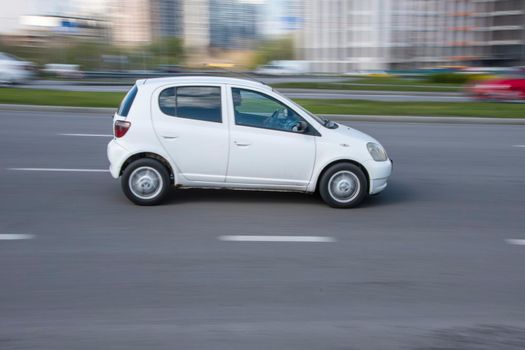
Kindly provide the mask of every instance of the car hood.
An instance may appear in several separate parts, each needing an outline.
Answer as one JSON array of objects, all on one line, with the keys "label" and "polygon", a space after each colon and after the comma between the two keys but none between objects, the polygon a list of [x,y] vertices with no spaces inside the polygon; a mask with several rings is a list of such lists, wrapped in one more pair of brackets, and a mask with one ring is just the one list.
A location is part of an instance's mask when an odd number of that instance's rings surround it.
[{"label": "car hood", "polygon": [[379,142],[367,134],[353,128],[338,123],[339,127],[337,129],[333,129],[333,131],[343,138],[347,139],[350,138],[355,141],[358,142],[374,142],[379,143]]}]

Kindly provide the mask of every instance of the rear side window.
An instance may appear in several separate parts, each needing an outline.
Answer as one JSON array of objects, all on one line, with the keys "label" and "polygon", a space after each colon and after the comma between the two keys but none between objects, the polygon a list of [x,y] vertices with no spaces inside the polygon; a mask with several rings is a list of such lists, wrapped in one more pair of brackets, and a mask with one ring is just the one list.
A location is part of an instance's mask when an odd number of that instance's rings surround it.
[{"label": "rear side window", "polygon": [[135,84],[128,92],[121,103],[121,104],[117,113],[119,115],[124,117],[128,117],[127,116],[135,98],[137,94],[138,90],[137,86]]},{"label": "rear side window", "polygon": [[168,88],[162,91],[159,96],[159,107],[164,114],[175,117],[219,123],[222,122],[221,107],[221,87],[197,86],[185,86],[183,87],[174,87]]}]

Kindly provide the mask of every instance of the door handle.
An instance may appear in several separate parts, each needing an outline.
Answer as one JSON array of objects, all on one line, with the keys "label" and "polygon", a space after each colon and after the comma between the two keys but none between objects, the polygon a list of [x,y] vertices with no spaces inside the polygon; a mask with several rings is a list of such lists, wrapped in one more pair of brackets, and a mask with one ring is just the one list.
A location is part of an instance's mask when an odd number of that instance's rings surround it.
[{"label": "door handle", "polygon": [[176,139],[179,137],[177,136],[173,136],[163,135],[162,137],[165,139],[170,140]]},{"label": "door handle", "polygon": [[242,141],[234,141],[234,144],[240,147],[246,147],[251,145],[251,143],[250,142]]}]

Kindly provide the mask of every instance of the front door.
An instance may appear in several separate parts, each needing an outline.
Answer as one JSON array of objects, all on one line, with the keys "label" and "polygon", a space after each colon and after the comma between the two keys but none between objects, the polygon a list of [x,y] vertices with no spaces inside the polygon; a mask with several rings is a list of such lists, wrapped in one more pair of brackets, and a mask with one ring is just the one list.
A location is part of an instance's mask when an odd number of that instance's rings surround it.
[{"label": "front door", "polygon": [[[314,165],[316,148],[314,135],[315,131],[306,121],[286,105],[275,98],[263,93],[247,89],[231,87],[230,94],[233,117],[231,128],[229,162],[226,182],[231,184],[258,185],[271,188],[296,189],[306,189],[311,177]],[[301,124],[306,126],[306,130],[301,130]]]}]

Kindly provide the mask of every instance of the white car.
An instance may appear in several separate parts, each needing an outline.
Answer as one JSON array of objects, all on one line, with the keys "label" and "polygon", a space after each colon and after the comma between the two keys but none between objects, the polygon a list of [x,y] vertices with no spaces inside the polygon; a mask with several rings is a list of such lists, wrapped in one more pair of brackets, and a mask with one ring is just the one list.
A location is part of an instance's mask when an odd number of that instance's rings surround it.
[{"label": "white car", "polygon": [[46,64],[44,67],[43,72],[49,74],[56,75],[56,76],[64,78],[79,79],[83,78],[83,74],[81,70],[79,65],[75,64]]},{"label": "white car", "polygon": [[0,83],[5,83],[9,84],[18,83],[23,83],[28,81],[32,79],[34,75],[34,66],[31,62],[23,61],[16,57],[5,53],[0,52]]},{"label": "white car", "polygon": [[318,191],[326,203],[333,207],[344,208],[357,206],[367,195],[375,194],[384,190],[392,170],[392,163],[380,143],[368,135],[346,126],[319,118],[266,85],[250,80],[212,76],[182,76],[176,77],[138,80],[125,97],[114,118],[114,136],[107,149],[111,174],[116,179],[120,178],[123,191],[132,202],[141,205],[153,205],[162,201],[171,186],[179,188],[211,188],[292,191],[312,193]]}]

